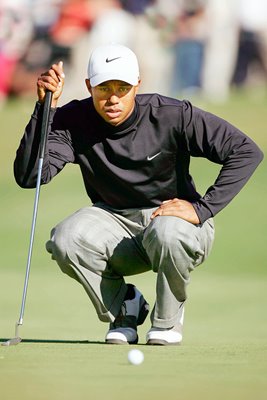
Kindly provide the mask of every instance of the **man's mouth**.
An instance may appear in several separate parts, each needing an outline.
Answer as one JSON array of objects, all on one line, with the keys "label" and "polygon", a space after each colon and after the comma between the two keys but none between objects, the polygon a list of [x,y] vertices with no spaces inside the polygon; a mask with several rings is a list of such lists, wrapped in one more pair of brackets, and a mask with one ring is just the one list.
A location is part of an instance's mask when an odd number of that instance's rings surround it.
[{"label": "man's mouth", "polygon": [[120,110],[109,110],[111,109],[107,110],[106,109],[105,114],[111,119],[112,119],[116,118],[120,116],[122,111]]}]

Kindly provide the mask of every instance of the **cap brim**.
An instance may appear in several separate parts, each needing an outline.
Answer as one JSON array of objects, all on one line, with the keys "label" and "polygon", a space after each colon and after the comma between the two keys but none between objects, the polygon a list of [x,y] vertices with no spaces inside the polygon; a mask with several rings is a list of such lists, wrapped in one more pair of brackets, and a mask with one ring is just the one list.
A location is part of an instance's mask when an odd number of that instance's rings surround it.
[{"label": "cap brim", "polygon": [[123,81],[129,84],[134,86],[138,84],[139,80],[137,76],[131,77],[130,78],[129,73],[116,73],[118,74],[102,73],[104,74],[99,74],[90,78],[90,83],[92,87],[94,87],[104,82],[112,80],[118,80]]}]

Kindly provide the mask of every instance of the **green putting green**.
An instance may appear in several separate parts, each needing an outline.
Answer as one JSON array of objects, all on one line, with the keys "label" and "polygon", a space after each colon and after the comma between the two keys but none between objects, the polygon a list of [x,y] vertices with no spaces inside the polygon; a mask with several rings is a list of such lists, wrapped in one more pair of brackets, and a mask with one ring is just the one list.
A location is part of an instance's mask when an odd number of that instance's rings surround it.
[{"label": "green putting green", "polygon": [[[168,398],[183,400],[222,400],[265,400],[267,391],[267,324],[266,311],[267,289],[266,248],[267,192],[266,187],[267,163],[265,159],[248,184],[233,202],[215,218],[216,230],[216,241],[208,261],[191,275],[192,281],[188,289],[189,296],[185,316],[184,340],[182,346],[158,347],[145,347],[145,335],[149,327],[148,319],[139,329],[139,344],[135,346],[119,346],[105,345],[103,341],[108,326],[98,321],[91,304],[82,288],[78,284],[62,274],[46,252],[44,245],[54,224],[88,202],[77,167],[69,166],[48,185],[41,188],[40,200],[24,321],[20,331],[23,343],[9,347],[0,346],[0,397],[4,400],[68,400],[77,399],[144,400]],[[34,190],[22,190],[15,184],[12,173],[13,158],[25,124],[32,109],[32,101],[11,101],[0,111],[1,123],[0,147],[1,151],[0,188],[1,224],[0,232],[1,254],[0,277],[0,338],[2,342],[14,336],[15,324],[19,315],[28,248],[34,196]],[[267,97],[262,98],[244,93],[234,93],[227,105],[198,105],[227,119],[253,138],[265,152],[267,148],[266,115]],[[201,193],[211,184],[219,169],[206,161],[197,159],[192,161],[192,174]],[[155,275],[151,272],[127,280],[137,285],[152,305],[154,297]],[[145,358],[143,364],[136,366],[130,365],[127,360],[128,350],[135,347],[143,351]]]}]

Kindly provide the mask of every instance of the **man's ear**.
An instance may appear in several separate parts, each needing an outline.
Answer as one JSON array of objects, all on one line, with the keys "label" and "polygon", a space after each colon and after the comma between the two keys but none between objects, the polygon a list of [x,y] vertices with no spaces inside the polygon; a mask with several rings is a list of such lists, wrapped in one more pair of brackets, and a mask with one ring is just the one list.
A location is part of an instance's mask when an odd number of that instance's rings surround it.
[{"label": "man's ear", "polygon": [[135,93],[137,93],[139,89],[141,83],[141,79],[139,79],[138,83],[135,87]]},{"label": "man's ear", "polygon": [[92,88],[90,82],[90,80],[86,78],[85,81],[87,88],[90,94],[92,95]]}]

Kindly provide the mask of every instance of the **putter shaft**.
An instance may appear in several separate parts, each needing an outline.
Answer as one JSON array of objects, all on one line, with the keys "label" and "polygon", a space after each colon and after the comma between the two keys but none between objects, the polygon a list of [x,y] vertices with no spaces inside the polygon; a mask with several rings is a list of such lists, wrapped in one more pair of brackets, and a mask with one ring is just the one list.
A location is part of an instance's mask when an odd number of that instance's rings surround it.
[{"label": "putter shaft", "polygon": [[47,90],[45,98],[41,131],[39,151],[38,169],[36,187],[34,203],[33,214],[31,228],[30,240],[27,261],[23,292],[20,312],[19,319],[15,326],[15,337],[1,344],[6,346],[15,345],[21,342],[22,339],[19,336],[19,326],[23,325],[23,320],[27,293],[29,278],[31,262],[33,246],[36,223],[39,200],[41,181],[43,162],[48,132],[49,114],[51,106],[52,96],[52,92]]}]

